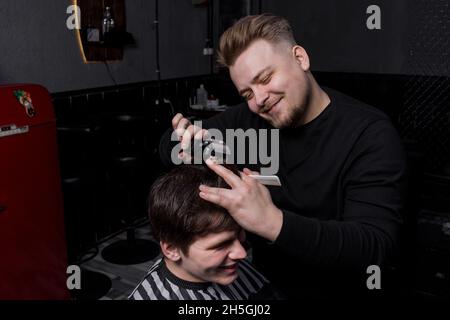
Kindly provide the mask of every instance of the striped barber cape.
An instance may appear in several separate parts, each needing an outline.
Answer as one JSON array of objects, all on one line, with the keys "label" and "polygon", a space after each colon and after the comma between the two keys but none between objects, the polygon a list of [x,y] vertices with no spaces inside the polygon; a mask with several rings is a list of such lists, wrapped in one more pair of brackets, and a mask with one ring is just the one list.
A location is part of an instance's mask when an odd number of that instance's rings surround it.
[{"label": "striped barber cape", "polygon": [[269,285],[269,281],[262,275],[246,260],[240,260],[238,268],[238,276],[234,282],[226,286],[215,283],[196,283],[187,281],[180,279],[171,273],[167,268],[162,258],[157,260],[149,270],[145,277],[133,291],[129,298],[131,300],[247,300],[252,295],[256,294],[267,285]]}]

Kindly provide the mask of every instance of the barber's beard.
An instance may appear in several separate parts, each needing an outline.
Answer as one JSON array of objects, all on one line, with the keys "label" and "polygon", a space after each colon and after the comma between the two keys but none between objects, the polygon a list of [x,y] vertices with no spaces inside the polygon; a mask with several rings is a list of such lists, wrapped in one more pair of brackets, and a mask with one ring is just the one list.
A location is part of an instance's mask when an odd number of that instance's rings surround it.
[{"label": "barber's beard", "polygon": [[283,121],[279,121],[276,127],[280,129],[287,128],[293,128],[301,126],[303,123],[303,119],[308,108],[309,108],[311,100],[311,87],[309,82],[306,82],[305,84],[303,100],[298,105],[292,106],[288,113],[287,118]]},{"label": "barber's beard", "polygon": [[286,120],[279,125],[279,129],[295,127],[299,126],[303,117],[304,113],[304,107],[302,106],[297,106],[293,109],[292,109]]},{"label": "barber's beard", "polygon": [[[266,120],[275,128],[280,129],[290,127],[294,120],[292,116],[292,114],[289,114],[287,118],[282,118],[277,116],[277,115]],[[293,112],[291,111],[290,111],[291,113]]]},{"label": "barber's beard", "polygon": [[[294,106],[290,106],[287,114],[284,118],[280,118],[276,117],[268,119],[272,126],[279,129],[292,128],[300,126],[305,113],[305,109],[309,102],[309,96],[306,96],[303,102],[299,105]],[[284,106],[287,107],[289,106]]]}]

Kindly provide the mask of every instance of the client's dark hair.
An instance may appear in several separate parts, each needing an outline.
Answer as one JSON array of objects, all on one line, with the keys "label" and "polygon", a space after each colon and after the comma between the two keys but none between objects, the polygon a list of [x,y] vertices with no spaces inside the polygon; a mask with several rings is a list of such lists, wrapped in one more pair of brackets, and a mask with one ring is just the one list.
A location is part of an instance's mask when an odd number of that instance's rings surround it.
[{"label": "client's dark hair", "polygon": [[[224,188],[229,188],[225,181],[208,167],[200,165],[182,165],[174,169],[167,174],[156,180],[150,191],[148,212],[153,235],[158,241],[165,241],[179,248],[186,254],[189,246],[199,237],[212,233],[239,229],[238,224],[234,221],[229,213],[223,208],[207,201],[199,197],[199,184],[210,186]],[[237,170],[233,167],[227,166],[227,168],[238,174]]]}]

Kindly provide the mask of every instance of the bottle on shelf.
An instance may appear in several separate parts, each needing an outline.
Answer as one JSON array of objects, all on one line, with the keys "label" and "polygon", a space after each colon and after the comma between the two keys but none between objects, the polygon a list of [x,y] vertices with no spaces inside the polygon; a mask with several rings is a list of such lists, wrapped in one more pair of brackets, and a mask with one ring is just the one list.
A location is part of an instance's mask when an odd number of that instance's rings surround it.
[{"label": "bottle on shelf", "polygon": [[115,26],[115,22],[113,18],[112,19],[111,7],[107,6],[105,9],[103,20],[102,29],[103,35],[108,32],[112,31],[113,30]]},{"label": "bottle on shelf", "polygon": [[197,88],[196,96],[197,100],[197,104],[202,106],[205,107],[207,106],[208,97],[208,93],[205,88],[203,84],[202,83],[198,89]]}]

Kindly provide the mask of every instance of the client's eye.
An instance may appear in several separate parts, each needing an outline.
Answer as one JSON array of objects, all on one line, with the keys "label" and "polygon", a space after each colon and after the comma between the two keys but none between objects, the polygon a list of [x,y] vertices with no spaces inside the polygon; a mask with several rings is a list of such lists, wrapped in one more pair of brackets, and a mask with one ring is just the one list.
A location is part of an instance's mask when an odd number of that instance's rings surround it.
[{"label": "client's eye", "polygon": [[251,100],[253,98],[253,94],[252,93],[248,93],[248,94],[243,95],[243,98],[246,100]]},{"label": "client's eye", "polygon": [[234,241],[234,239],[230,239],[232,240],[225,241],[221,243],[217,246],[217,249],[223,249],[229,247]]}]

